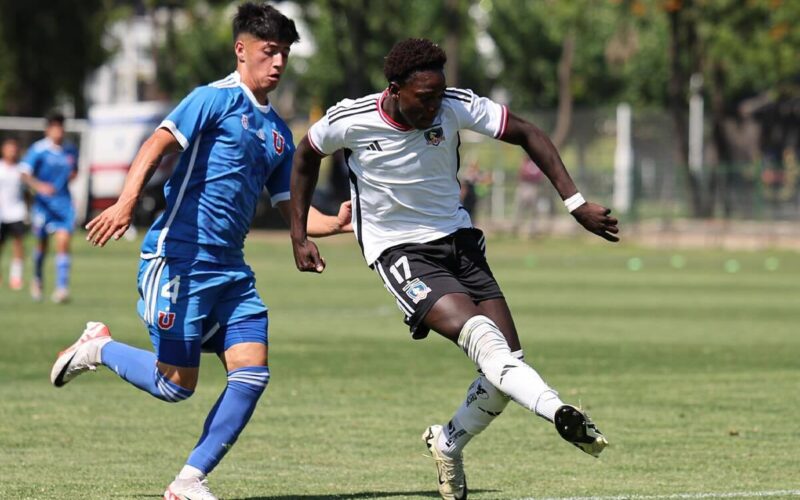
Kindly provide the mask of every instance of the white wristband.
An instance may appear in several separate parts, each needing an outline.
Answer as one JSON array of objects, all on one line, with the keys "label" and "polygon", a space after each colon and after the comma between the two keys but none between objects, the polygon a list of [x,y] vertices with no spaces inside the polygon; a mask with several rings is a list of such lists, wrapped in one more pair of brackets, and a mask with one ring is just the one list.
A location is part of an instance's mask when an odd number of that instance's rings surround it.
[{"label": "white wristband", "polygon": [[569,212],[572,213],[576,209],[582,205],[586,203],[586,202],[582,195],[578,192],[566,199],[564,203]]}]

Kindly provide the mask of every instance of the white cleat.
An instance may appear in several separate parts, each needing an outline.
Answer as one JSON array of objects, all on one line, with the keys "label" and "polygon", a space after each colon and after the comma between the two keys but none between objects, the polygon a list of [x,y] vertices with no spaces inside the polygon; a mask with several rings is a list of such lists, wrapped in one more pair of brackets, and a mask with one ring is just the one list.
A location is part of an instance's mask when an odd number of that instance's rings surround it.
[{"label": "white cleat", "polygon": [[77,341],[59,354],[51,370],[50,381],[57,387],[61,387],[83,372],[88,371],[95,371],[97,366],[101,364],[101,351],[103,346],[112,340],[109,330],[105,324],[98,322],[88,322],[84,331]]},{"label": "white cleat", "polygon": [[467,500],[468,491],[463,464],[463,458],[460,454],[457,458],[452,458],[440,452],[436,444],[443,429],[441,425],[432,425],[426,429],[422,436],[422,439],[436,463],[438,476],[438,490],[443,500]]},{"label": "white cleat", "polygon": [[168,487],[163,496],[163,500],[220,500],[215,495],[210,492],[207,479],[194,478],[180,479],[176,478]]},{"label": "white cleat", "polygon": [[554,422],[558,432],[564,439],[588,454],[597,457],[609,445],[608,441],[596,426],[589,416],[578,408],[571,405],[563,405],[555,412]]},{"label": "white cleat", "polygon": [[64,304],[70,301],[70,297],[69,290],[65,288],[56,288],[51,296],[51,300],[55,303],[60,304]]}]

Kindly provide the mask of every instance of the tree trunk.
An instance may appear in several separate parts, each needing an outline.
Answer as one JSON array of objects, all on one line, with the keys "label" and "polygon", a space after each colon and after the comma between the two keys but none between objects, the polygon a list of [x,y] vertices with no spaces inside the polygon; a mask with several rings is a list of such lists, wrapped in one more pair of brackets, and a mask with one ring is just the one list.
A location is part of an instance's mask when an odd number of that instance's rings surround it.
[{"label": "tree trunk", "polygon": [[446,0],[444,7],[446,31],[444,49],[447,55],[448,62],[445,66],[445,75],[448,86],[458,87],[459,81],[459,67],[460,63],[459,52],[459,48],[461,40],[461,29],[462,23],[460,17],[459,4],[459,0]]},{"label": "tree trunk", "polygon": [[568,137],[571,124],[573,102],[571,84],[571,78],[575,47],[575,34],[571,32],[565,36],[562,45],[562,52],[558,67],[559,100],[555,127],[551,139],[556,148],[560,149]]},{"label": "tree trunk", "polygon": [[670,112],[676,132],[676,165],[684,172],[693,216],[699,216],[703,214],[701,187],[699,180],[690,169],[688,163],[688,130],[686,108],[686,85],[689,81],[689,72],[681,58],[682,54],[688,54],[691,47],[690,33],[694,31],[694,26],[684,22],[682,14],[685,8],[668,12],[670,27],[670,34],[668,46],[670,66],[670,73],[668,91]]}]

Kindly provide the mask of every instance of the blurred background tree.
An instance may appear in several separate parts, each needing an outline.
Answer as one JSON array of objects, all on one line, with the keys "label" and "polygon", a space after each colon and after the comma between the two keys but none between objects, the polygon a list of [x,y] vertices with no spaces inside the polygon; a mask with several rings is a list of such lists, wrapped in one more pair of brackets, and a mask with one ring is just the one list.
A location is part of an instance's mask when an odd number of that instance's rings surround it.
[{"label": "blurred background tree", "polygon": [[108,24],[117,13],[112,0],[62,0],[53,2],[42,0],[0,0],[0,111],[6,114],[32,116],[42,116],[55,105],[67,103],[73,106],[77,115],[85,116],[86,104],[83,90],[85,82],[91,72],[102,64],[108,55],[102,44],[103,35]]}]

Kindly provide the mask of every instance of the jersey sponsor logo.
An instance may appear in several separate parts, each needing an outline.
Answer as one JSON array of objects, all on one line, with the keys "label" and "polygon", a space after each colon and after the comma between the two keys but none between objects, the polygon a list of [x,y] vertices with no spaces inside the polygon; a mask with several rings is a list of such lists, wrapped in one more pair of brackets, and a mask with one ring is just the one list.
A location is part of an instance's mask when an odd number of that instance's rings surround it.
[{"label": "jersey sponsor logo", "polygon": [[410,299],[416,304],[425,299],[432,290],[421,280],[416,278],[403,287],[403,290]]},{"label": "jersey sponsor logo", "polygon": [[428,145],[438,146],[442,142],[445,140],[444,132],[442,127],[437,127],[425,131],[424,136]]},{"label": "jersey sponsor logo", "polygon": [[245,130],[248,130],[249,128],[249,120],[247,116],[243,114],[241,118],[241,122],[242,126]]},{"label": "jersey sponsor logo", "polygon": [[161,330],[170,330],[174,326],[175,320],[175,313],[162,311],[158,311],[158,325]]},{"label": "jersey sponsor logo", "polygon": [[282,154],[284,150],[285,144],[285,139],[278,131],[274,130],[272,131],[273,137],[273,141],[275,150],[278,154]]}]

